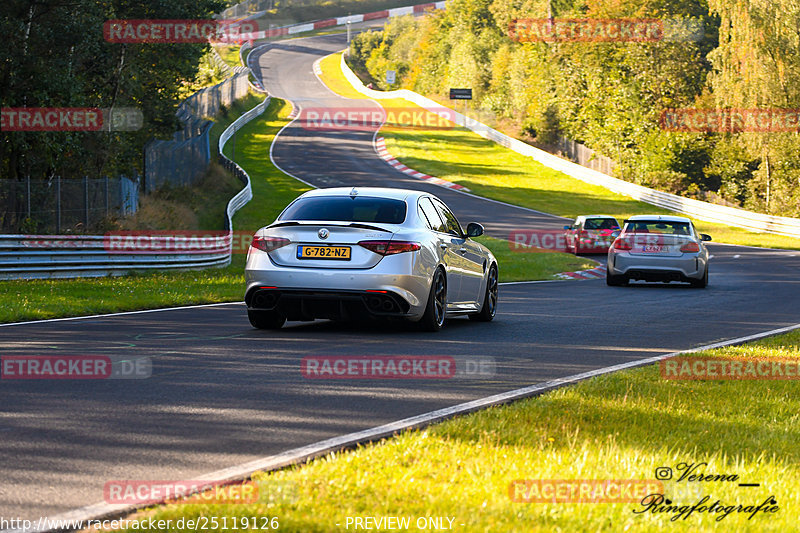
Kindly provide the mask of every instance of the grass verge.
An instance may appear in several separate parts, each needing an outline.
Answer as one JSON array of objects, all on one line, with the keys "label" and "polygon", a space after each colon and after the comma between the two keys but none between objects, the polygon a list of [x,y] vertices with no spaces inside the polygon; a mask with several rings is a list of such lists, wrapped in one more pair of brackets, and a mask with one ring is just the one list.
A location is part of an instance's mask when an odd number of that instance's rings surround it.
[{"label": "grass verge", "polygon": [[[639,214],[676,214],[593,185],[587,184],[554,170],[463,128],[435,129],[410,128],[395,122],[382,130],[388,151],[402,163],[415,170],[466,186],[478,195],[570,218],[583,214],[607,214],[622,219]],[[698,231],[710,234],[716,242],[773,248],[800,249],[800,239],[764,233],[756,233],[738,228],[695,220]],[[366,98],[354,89],[343,75],[340,68],[340,52],[326,57],[321,62],[322,78],[331,90],[344,97],[362,99]],[[387,110],[417,106],[403,99],[377,100]]]},{"label": "grass verge", "polygon": [[509,241],[486,236],[476,238],[476,240],[490,249],[497,259],[499,267],[500,282],[557,279],[555,274],[562,272],[586,270],[596,267],[597,263],[582,257],[564,253],[553,252],[531,253],[524,253],[510,250]]},{"label": "grass verge", "polygon": [[[795,531],[795,511],[800,505],[800,391],[795,381],[679,381],[662,379],[658,364],[593,378],[566,388],[504,406],[492,408],[350,451],[331,454],[305,465],[271,473],[257,473],[252,480],[264,484],[257,503],[204,505],[192,504],[162,506],[138,515],[163,519],[215,517],[276,517],[282,532],[321,532],[343,530],[348,517],[395,516],[453,518],[453,530],[469,532],[529,531],[713,531]],[[514,503],[509,487],[516,480],[654,480],[656,468],[671,467],[676,479],[681,463],[700,465],[694,473],[736,475],[737,481],[665,481],[663,491],[678,506],[692,505],[708,495],[707,506],[720,499],[721,505],[758,505],[771,496],[777,500],[778,512],[747,518],[749,513],[696,512],[684,519],[667,512],[636,512],[647,508],[640,503]],[[790,333],[745,345],[692,354],[750,358],[786,358],[800,362],[800,329]],[[739,487],[737,483],[760,483],[759,487]],[[280,486],[290,498],[274,492]]]},{"label": "grass verge", "polygon": [[240,45],[215,45],[217,52],[225,63],[231,67],[236,67],[240,66],[239,54],[240,50]]}]

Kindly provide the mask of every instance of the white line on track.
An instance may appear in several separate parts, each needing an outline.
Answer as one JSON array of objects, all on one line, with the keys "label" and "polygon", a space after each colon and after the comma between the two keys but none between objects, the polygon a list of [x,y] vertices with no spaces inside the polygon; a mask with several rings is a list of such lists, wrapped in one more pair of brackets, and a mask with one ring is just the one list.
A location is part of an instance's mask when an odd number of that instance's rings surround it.
[{"label": "white line on track", "polygon": [[[800,329],[800,323],[789,326],[718,342],[682,351],[670,353],[581,373],[502,393],[403,419],[383,425],[333,438],[206,474],[195,479],[221,485],[240,482],[249,479],[252,474],[258,471],[270,471],[301,463],[344,449],[392,436],[403,430],[419,429],[455,416],[467,414],[479,410],[536,395],[590,378],[618,371],[652,364],[673,356],[739,344]],[[49,521],[102,519],[121,516],[146,506],[142,505],[113,505],[102,502],[71,511]]]},{"label": "white line on track", "polygon": [[7,323],[0,324],[0,327],[4,327],[25,325],[42,323],[66,321],[72,321],[97,318],[102,318],[126,315],[140,314],[189,309],[237,304],[238,305],[244,305],[244,301],[236,301],[232,302],[225,302],[209,304],[202,304],[162,308],[101,314],[59,318],[35,320],[30,321]]},{"label": "white line on track", "polygon": [[736,247],[747,248],[760,251],[765,251],[788,252],[797,252],[793,249],[781,249],[764,247],[760,247],[748,245],[737,244],[718,242],[715,241],[708,244],[715,246],[723,246]]},{"label": "white line on track", "polygon": [[[229,305],[244,305],[244,301],[233,301],[208,304],[202,304],[172,307],[111,313],[46,319],[7,323],[0,323],[0,327],[5,327],[36,324],[54,322],[84,320],[86,319],[103,318],[128,315],[151,313],[180,310]],[[498,284],[502,286],[509,285],[547,283],[571,281],[569,280],[533,280],[529,281],[501,282]]]},{"label": "white line on track", "polygon": [[[169,311],[191,309],[229,305],[244,305],[244,301],[232,301],[230,302],[224,302],[208,304],[202,304],[172,307],[120,312],[102,314],[35,320],[20,322],[4,323],[0,323],[0,327],[4,327],[25,325],[54,322],[83,320],[88,319],[113,317],[118,316],[162,312],[162,311]],[[508,285],[529,284],[563,282],[568,280],[532,280],[530,281],[500,282],[501,286]]]}]

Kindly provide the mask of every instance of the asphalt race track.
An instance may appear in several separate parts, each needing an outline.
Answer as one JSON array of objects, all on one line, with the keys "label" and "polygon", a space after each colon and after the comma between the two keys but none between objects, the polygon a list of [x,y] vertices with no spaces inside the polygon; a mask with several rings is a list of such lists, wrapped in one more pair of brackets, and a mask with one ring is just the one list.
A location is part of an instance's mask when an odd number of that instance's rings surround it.
[{"label": "asphalt race track", "polygon": [[[800,252],[784,252],[712,244],[710,286],[705,290],[662,284],[610,288],[601,280],[503,285],[497,319],[487,325],[454,318],[440,334],[421,333],[398,324],[367,328],[326,322],[292,323],[277,333],[251,329],[242,303],[0,327],[0,352],[4,355],[111,355],[152,360],[151,379],[0,381],[0,516],[36,519],[102,501],[105,481],[127,479],[186,479],[307,444],[496,393],[576,373],[800,323]],[[558,228],[564,220],[492,202],[420,182],[392,169],[374,154],[371,132],[320,133],[293,126],[284,130],[274,146],[274,160],[284,169],[317,186],[377,185],[411,187],[432,191],[452,206],[463,222],[484,222],[490,234],[504,238],[512,228]],[[490,379],[418,380],[307,380],[300,375],[300,359],[308,355],[465,355],[494,357],[498,373]],[[255,56],[266,88],[275,96],[297,100],[300,106],[368,106],[372,103],[335,98],[312,74],[313,61],[344,46],[343,36],[328,36],[281,43]]]}]

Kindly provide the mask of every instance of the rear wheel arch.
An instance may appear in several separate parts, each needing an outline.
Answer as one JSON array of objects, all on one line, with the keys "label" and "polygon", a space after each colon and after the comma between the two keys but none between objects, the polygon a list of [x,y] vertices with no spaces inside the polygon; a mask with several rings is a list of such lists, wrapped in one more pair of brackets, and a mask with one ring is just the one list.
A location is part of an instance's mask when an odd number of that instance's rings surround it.
[{"label": "rear wheel arch", "polygon": [[[446,320],[447,306],[447,279],[446,270],[442,265],[438,265],[434,270],[431,279],[429,292],[426,301],[425,311],[418,324],[420,328],[426,331],[438,331],[442,329]],[[439,278],[443,281],[444,302],[437,302],[437,279]],[[437,303],[441,306],[441,309],[437,309]]]}]

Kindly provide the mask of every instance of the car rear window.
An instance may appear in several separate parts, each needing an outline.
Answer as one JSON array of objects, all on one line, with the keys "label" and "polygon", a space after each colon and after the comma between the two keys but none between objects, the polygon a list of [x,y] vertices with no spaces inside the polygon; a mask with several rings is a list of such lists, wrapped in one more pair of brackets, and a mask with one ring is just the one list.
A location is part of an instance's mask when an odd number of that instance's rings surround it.
[{"label": "car rear window", "polygon": [[610,230],[619,229],[619,225],[614,219],[600,218],[594,218],[592,219],[586,219],[584,227],[586,229],[599,230],[608,229]]},{"label": "car rear window", "polygon": [[647,233],[662,234],[685,235],[691,235],[690,224],[683,222],[653,221],[628,221],[625,225],[625,233]]},{"label": "car rear window", "polygon": [[346,197],[313,197],[299,199],[287,208],[279,220],[316,221],[338,221],[401,224],[406,218],[406,203],[401,200],[371,197]]}]

